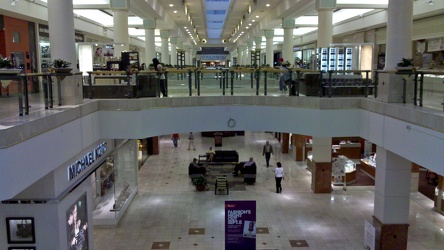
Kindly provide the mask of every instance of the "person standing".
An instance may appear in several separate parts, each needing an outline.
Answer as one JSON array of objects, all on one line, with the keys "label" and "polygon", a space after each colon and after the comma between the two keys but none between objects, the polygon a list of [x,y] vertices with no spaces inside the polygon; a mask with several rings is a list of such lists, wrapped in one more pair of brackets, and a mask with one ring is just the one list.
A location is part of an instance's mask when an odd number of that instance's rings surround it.
[{"label": "person standing", "polygon": [[163,97],[165,97],[167,96],[166,91],[165,78],[166,80],[165,76],[162,64],[161,64],[157,58],[153,58],[152,60],[155,71],[157,71],[159,75],[160,83],[160,90],[162,94]]},{"label": "person standing", "polygon": [[275,174],[276,186],[276,193],[282,193],[282,191],[281,182],[284,176],[284,170],[282,166],[281,162],[277,162],[277,166],[275,170],[274,169]]},{"label": "person standing", "polygon": [[172,135],[172,139],[174,146],[174,147],[178,147],[178,140],[180,139],[179,134],[176,133]]},{"label": "person standing", "polygon": [[193,150],[197,150],[195,149],[194,140],[194,134],[191,132],[190,131],[188,138],[189,142],[188,149],[189,151],[192,145],[193,149]]},{"label": "person standing", "polygon": [[269,167],[269,163],[271,156],[272,153],[273,155],[273,149],[271,145],[270,146],[269,141],[266,141],[266,143],[263,148],[263,155],[265,155],[267,169]]}]

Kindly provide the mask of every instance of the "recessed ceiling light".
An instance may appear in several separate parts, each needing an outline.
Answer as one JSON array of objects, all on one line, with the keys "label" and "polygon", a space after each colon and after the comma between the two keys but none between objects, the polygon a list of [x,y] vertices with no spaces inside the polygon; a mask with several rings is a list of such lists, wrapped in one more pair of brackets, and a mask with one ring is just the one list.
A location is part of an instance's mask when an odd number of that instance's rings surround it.
[{"label": "recessed ceiling light", "polygon": [[256,16],[256,18],[259,18],[259,16]]},{"label": "recessed ceiling light", "polygon": [[249,27],[246,27],[246,29],[249,29]]},{"label": "recessed ceiling light", "polygon": [[252,22],[255,22],[255,20],[252,20]]},{"label": "recessed ceiling light", "polygon": [[253,24],[250,23],[247,25],[251,26]]},{"label": "recessed ceiling light", "polygon": [[270,7],[270,4],[266,4],[266,7]]},{"label": "recessed ceiling light", "polygon": [[173,13],[177,13],[176,9],[174,12],[173,10]]},{"label": "recessed ceiling light", "polygon": [[173,7],[175,5],[173,4],[169,4],[170,7]]}]

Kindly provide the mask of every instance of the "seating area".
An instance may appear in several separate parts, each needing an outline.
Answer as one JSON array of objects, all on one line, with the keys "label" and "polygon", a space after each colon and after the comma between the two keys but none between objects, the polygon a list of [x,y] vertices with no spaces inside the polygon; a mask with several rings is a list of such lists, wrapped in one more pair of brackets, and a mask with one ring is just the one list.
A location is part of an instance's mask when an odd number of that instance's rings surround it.
[{"label": "seating area", "polygon": [[240,162],[235,165],[233,173],[233,176],[238,176],[240,171],[240,173],[244,179],[244,182],[247,184],[254,184],[256,180],[257,168],[257,167],[255,164],[251,166],[245,167],[244,168],[244,164],[247,162]]},{"label": "seating area", "polygon": [[235,150],[216,150],[213,159],[212,163],[235,163],[239,162],[239,155],[237,151]]}]

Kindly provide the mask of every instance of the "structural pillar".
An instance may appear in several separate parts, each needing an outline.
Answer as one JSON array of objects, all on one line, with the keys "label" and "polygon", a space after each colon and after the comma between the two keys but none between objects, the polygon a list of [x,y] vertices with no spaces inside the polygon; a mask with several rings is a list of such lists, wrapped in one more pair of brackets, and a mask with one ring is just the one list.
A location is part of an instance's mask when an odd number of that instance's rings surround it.
[{"label": "structural pillar", "polygon": [[143,22],[143,26],[145,30],[145,58],[146,62],[144,62],[148,65],[152,63],[152,59],[157,57],[156,56],[155,35],[155,31],[156,23],[154,19],[150,20],[151,19],[144,19]]},{"label": "structural pillar", "polygon": [[[71,67],[75,69],[72,71],[78,71],[76,66],[77,64],[76,54],[74,20],[73,9],[73,5],[72,1],[48,0],[48,18],[51,52],[51,60],[58,59],[62,59],[71,63]],[[73,76],[67,77],[63,79],[55,79],[61,83],[57,85],[61,87],[61,99],[63,105],[75,105],[83,102],[82,83],[82,79],[81,75],[77,75]]]},{"label": "structural pillar", "polygon": [[331,193],[331,180],[332,166],[331,162],[332,154],[332,137],[313,137],[312,152],[314,166],[312,166],[312,179],[311,188],[314,193]]},{"label": "structural pillar", "polygon": [[239,63],[239,65],[245,65],[243,66],[247,65],[245,63],[244,56],[245,58],[246,45],[241,45],[239,49],[240,49],[238,61]]},{"label": "structural pillar", "polygon": [[264,62],[270,66],[270,67],[274,67],[273,47],[273,44],[274,30],[265,30],[266,44],[266,62]]},{"label": "structural pillar", "polygon": [[289,142],[290,138],[289,133],[282,133],[281,148],[281,153],[286,154],[288,154],[289,144]]},{"label": "structural pillar", "polygon": [[330,47],[330,44],[331,46],[333,40],[332,36],[333,26],[332,27],[333,19],[333,11],[330,9],[318,9],[318,30],[317,47],[320,48]]},{"label": "structural pillar", "polygon": [[295,160],[298,161],[303,161],[304,159],[304,153],[305,139],[306,141],[305,135],[296,134],[292,135],[295,136],[295,145],[294,143],[293,148],[295,151]]},{"label": "structural pillar", "polygon": [[407,249],[407,245],[409,214],[410,191],[411,173],[411,162],[402,157],[391,152],[379,146],[377,148],[377,157],[376,161],[377,169],[375,179],[375,197],[374,208],[373,225],[376,231],[375,240],[376,249]]},{"label": "structural pillar", "polygon": [[169,64],[173,65],[173,66],[178,64],[177,61],[177,42],[178,38],[176,37],[170,37],[171,51],[171,63]]},{"label": "structural pillar", "polygon": [[[388,4],[387,23],[387,44],[385,54],[385,70],[394,70],[398,63],[404,58],[412,58],[412,36],[413,14],[413,1],[394,0],[390,0]],[[412,80],[408,75],[400,75],[384,73],[381,73],[379,78],[378,93],[377,100],[393,103],[400,103],[404,101],[407,103],[412,103],[414,90]]]},{"label": "structural pillar", "polygon": [[161,62],[165,64],[170,64],[169,50],[169,46],[168,41],[170,33],[168,30],[160,30],[161,44]]},{"label": "structural pillar", "polygon": [[283,44],[282,57],[284,61],[288,61],[291,63],[295,62],[294,61],[293,50],[293,30],[295,27],[295,20],[293,19],[283,19],[282,23],[282,27],[284,30],[284,39]]},{"label": "structural pillar", "polygon": [[250,65],[252,68],[253,66],[251,62],[252,56],[251,50],[252,52],[253,48],[253,41],[248,41],[247,43],[246,56],[247,54],[246,58],[247,62],[246,60],[246,65]]},{"label": "structural pillar", "polygon": [[259,67],[263,65],[260,65],[266,63],[264,62],[261,63],[260,57],[261,58],[262,37],[256,37],[254,38],[255,48],[255,52],[257,53],[256,58],[255,64]]},{"label": "structural pillar", "polygon": [[114,57],[122,58],[121,57],[121,52],[125,51],[129,51],[129,44],[128,21],[128,9],[113,9],[113,18],[114,40]]}]

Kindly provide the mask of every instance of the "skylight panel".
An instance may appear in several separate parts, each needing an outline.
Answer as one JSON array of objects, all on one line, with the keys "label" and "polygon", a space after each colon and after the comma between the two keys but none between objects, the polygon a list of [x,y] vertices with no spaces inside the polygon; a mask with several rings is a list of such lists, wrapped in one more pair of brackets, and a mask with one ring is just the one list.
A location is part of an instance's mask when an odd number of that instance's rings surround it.
[{"label": "skylight panel", "polygon": [[333,13],[333,24],[349,19],[353,17],[359,16],[371,11],[373,11],[373,9],[342,9]]}]

